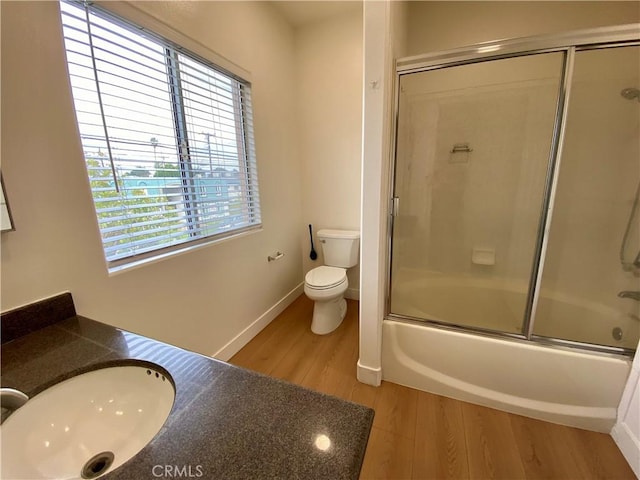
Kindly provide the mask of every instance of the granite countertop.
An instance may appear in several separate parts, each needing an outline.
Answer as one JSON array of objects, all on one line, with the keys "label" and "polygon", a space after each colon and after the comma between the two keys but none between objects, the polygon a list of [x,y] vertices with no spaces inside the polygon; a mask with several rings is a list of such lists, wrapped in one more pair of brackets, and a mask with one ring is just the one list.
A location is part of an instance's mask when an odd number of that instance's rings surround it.
[{"label": "granite countertop", "polygon": [[[372,409],[303,388],[79,316],[73,315],[21,336],[12,333],[2,347],[2,386],[20,389],[31,397],[61,380],[92,369],[121,364],[150,363],[160,366],[170,374],[176,389],[175,403],[167,421],[155,438],[135,458],[99,478],[107,480],[159,478],[157,465],[191,469],[192,476],[207,479],[358,479],[373,418]],[[331,447],[324,452],[315,447],[314,440],[321,434],[331,439]],[[11,328],[3,315],[3,342]]]}]

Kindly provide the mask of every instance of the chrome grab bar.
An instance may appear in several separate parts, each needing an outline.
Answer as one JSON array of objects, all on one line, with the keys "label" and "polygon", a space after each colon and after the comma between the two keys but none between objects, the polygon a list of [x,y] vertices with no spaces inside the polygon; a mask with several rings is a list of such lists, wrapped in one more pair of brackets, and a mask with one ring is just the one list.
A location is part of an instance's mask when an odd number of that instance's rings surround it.
[{"label": "chrome grab bar", "polygon": [[638,301],[640,301],[640,291],[622,291],[618,293],[618,297],[623,298],[629,298]]}]

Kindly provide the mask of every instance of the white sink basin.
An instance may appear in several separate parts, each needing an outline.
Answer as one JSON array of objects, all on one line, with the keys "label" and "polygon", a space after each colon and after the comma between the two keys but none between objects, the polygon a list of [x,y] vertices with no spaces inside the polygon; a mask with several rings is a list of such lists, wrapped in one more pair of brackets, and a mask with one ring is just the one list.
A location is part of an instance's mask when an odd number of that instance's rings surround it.
[{"label": "white sink basin", "polygon": [[71,378],[55,385],[35,396],[15,412],[0,426],[2,463],[1,468],[1,479],[66,479],[95,478],[116,468],[134,456],[153,439],[167,419],[175,398],[175,391],[171,382],[153,369],[142,366],[120,366],[91,371]]}]

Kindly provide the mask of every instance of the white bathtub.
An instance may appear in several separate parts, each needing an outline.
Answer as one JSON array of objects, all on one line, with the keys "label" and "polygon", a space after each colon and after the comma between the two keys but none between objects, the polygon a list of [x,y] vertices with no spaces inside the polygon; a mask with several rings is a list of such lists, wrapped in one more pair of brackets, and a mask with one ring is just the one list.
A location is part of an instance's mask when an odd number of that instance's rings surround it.
[{"label": "white bathtub", "polygon": [[[496,338],[394,320],[384,320],[383,325],[382,358],[383,379],[422,390],[543,420],[608,433],[615,423],[616,411],[631,365],[630,359],[555,347],[550,347],[522,341]],[[396,301],[409,301],[411,288],[404,289],[406,299],[396,295],[395,309],[407,315],[419,317],[430,311],[430,317],[450,318],[454,307],[453,317],[461,319],[484,319],[489,325],[476,325],[500,330],[519,331],[521,320],[517,309],[525,294],[519,289],[497,288],[496,284],[479,281],[457,282],[453,279],[439,279],[416,285],[415,295],[409,305],[401,306]],[[574,328],[610,316],[619,323],[614,310],[597,304],[589,306],[564,299],[543,297],[539,307],[541,312],[552,310],[576,317]],[[624,328],[633,328],[636,320],[631,318],[632,322]]]}]

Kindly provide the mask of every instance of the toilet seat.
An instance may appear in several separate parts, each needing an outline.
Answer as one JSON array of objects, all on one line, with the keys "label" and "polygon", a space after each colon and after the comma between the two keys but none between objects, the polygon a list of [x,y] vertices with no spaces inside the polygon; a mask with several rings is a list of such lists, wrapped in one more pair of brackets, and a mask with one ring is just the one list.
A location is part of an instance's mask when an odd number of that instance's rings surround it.
[{"label": "toilet seat", "polygon": [[314,290],[324,290],[333,288],[342,284],[347,280],[346,271],[344,268],[325,266],[321,266],[313,269],[306,274],[305,279],[305,286]]},{"label": "toilet seat", "polygon": [[305,275],[304,292],[307,297],[315,302],[311,327],[313,333],[321,335],[330,333],[340,325],[346,313],[347,305],[344,295],[348,288],[349,282],[344,268],[325,266],[320,266],[312,270]]}]

